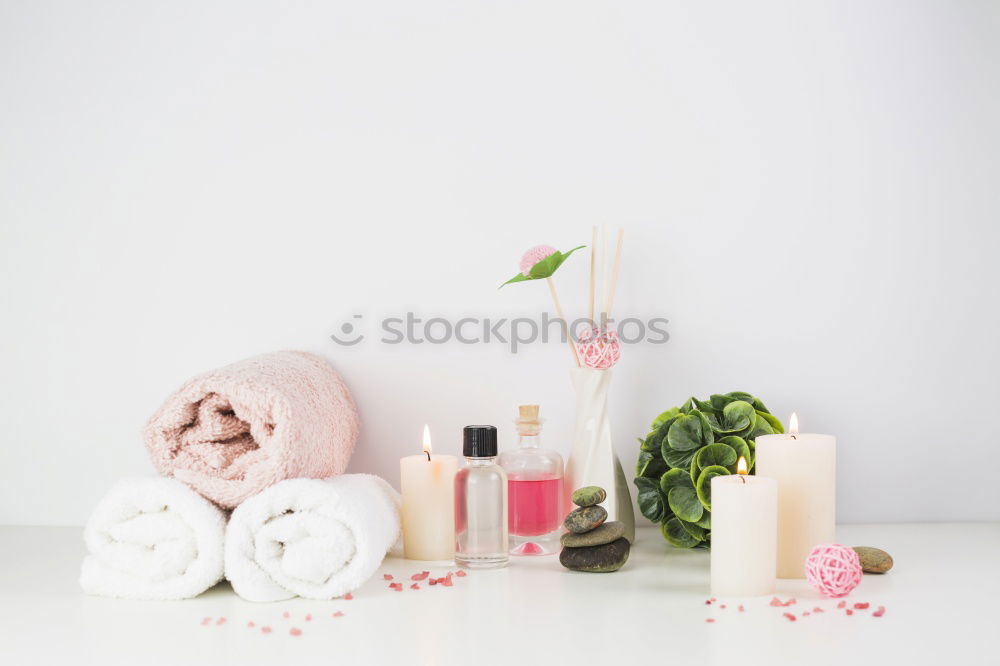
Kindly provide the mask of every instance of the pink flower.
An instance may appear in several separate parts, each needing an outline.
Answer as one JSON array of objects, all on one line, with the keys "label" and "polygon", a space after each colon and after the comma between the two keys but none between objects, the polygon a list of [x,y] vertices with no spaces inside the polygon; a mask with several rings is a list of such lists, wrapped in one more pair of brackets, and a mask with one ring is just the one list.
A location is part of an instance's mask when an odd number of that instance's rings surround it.
[{"label": "pink flower", "polygon": [[544,245],[538,245],[527,250],[522,257],[520,261],[520,267],[522,275],[529,278],[531,268],[539,262],[548,257],[556,253],[556,249],[550,246]]}]

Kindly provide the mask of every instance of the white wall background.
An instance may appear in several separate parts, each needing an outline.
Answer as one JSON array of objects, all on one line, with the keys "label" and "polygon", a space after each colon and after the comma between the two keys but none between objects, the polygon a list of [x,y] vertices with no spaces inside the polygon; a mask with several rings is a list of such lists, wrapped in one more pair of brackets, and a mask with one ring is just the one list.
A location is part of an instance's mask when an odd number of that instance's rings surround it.
[{"label": "white wall background", "polygon": [[[355,391],[366,425],[352,469],[377,472],[398,483],[397,458],[418,450],[421,425],[430,422],[440,450],[457,450],[460,426],[473,421],[508,426],[517,402],[541,402],[550,445],[567,452],[573,414],[567,351],[554,343],[512,355],[500,346],[337,347],[326,337],[355,312],[375,318],[412,309],[426,315],[532,316],[549,305],[543,285],[495,286],[514,273],[521,250],[542,241],[564,249],[588,241],[590,225],[603,221],[628,226],[617,312],[670,318],[670,344],[629,348],[613,382],[612,407],[617,446],[627,467],[651,417],[689,395],[741,389],[759,394],[783,418],[798,409],[805,428],[839,436],[839,518],[848,522],[1000,519],[996,433],[1000,187],[1000,5],[986,1],[730,2],[211,2],[24,2],[0,2],[0,372],[0,523],[79,524],[109,484],[122,475],[152,473],[138,433],[164,397],[195,373],[264,351],[297,347],[327,355]],[[580,254],[557,276],[566,302],[582,312],[587,260]]]}]

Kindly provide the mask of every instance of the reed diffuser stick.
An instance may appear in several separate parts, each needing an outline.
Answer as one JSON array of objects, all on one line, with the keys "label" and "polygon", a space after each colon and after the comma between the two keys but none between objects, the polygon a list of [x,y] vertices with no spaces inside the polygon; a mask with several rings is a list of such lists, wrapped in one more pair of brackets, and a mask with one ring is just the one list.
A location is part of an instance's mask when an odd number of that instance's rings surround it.
[{"label": "reed diffuser stick", "polygon": [[620,266],[624,233],[624,229],[620,228],[617,235],[617,241],[610,286],[606,308],[607,316],[611,318],[611,311],[615,296],[617,282]]},{"label": "reed diffuser stick", "polygon": [[597,227],[595,224],[592,228],[592,239],[590,263],[589,288],[589,300],[588,304],[589,312],[589,319],[592,324],[595,320],[595,298],[596,276],[596,257],[598,236]]},{"label": "reed diffuser stick", "polygon": [[554,303],[557,315],[564,324],[567,336],[567,341],[571,350],[576,366],[580,367],[580,362],[577,350],[573,340],[572,333],[569,329],[569,323],[564,314],[554,285],[554,281],[550,278],[546,278]]},{"label": "reed diffuser stick", "polygon": [[601,229],[601,240],[600,244],[601,262],[600,307],[601,305],[599,328],[603,330],[607,317],[607,311],[605,308],[607,298],[608,282],[607,249],[607,225],[602,222]]}]

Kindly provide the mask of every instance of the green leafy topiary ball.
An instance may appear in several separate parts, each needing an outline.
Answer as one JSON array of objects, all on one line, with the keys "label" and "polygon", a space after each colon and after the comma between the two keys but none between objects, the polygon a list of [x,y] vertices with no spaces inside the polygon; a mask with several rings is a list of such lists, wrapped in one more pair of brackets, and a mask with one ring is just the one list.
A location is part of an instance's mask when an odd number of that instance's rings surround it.
[{"label": "green leafy topiary ball", "polygon": [[638,491],[638,506],[643,516],[661,525],[663,537],[676,548],[709,547],[711,536],[711,478],[736,473],[738,458],[745,458],[751,475],[755,466],[755,440],[758,435],[784,432],[781,422],[771,414],[760,400],[743,391],[712,395],[706,402],[690,397],[682,406],[669,409],[655,419],[647,436],[641,439],[635,481]]}]

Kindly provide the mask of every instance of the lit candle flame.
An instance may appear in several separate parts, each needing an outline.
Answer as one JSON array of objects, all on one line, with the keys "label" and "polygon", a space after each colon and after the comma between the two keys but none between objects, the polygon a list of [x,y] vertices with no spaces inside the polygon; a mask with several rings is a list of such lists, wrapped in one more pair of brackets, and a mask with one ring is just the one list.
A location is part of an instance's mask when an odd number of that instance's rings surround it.
[{"label": "lit candle flame", "polygon": [[432,451],[431,439],[429,430],[429,426],[425,424],[423,432],[423,443],[422,450],[427,456],[430,461],[430,455]]},{"label": "lit candle flame", "polygon": [[792,435],[797,435],[799,432],[799,426],[797,414],[793,412],[789,420],[789,433]]},{"label": "lit candle flame", "polygon": [[740,456],[737,465],[737,475],[748,475],[748,468],[746,460],[744,457]]}]

